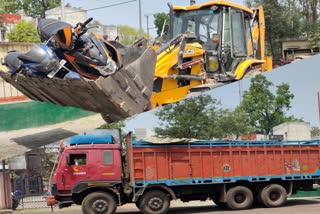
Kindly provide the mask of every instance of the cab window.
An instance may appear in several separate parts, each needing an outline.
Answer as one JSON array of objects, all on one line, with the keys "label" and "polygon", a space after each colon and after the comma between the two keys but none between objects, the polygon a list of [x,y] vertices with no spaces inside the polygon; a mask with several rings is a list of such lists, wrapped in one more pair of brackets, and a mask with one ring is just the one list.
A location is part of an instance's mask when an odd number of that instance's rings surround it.
[{"label": "cab window", "polygon": [[113,163],[113,152],[110,150],[107,150],[103,151],[103,164],[108,165],[114,164]]},{"label": "cab window", "polygon": [[231,34],[229,14],[227,10],[224,13],[225,18],[224,21],[224,47],[229,50],[231,49]]},{"label": "cab window", "polygon": [[245,28],[243,21],[243,16],[242,12],[238,11],[234,11],[231,13],[232,25],[231,24],[232,32],[232,37],[233,51],[234,57],[244,57],[247,55],[246,52],[246,47],[245,30],[244,32]]},{"label": "cab window", "polygon": [[207,45],[212,43],[212,36],[218,33],[219,19],[220,14],[219,10],[212,10],[208,8],[201,9],[192,11],[175,11],[173,19],[173,37],[186,32],[190,32],[194,33],[197,38]]},{"label": "cab window", "polygon": [[87,158],[86,154],[70,154],[70,165],[86,165],[87,163]]},{"label": "cab window", "polygon": [[252,34],[251,30],[250,21],[250,17],[247,15],[245,18],[246,35],[247,44],[247,48],[248,56],[254,57],[254,50]]}]

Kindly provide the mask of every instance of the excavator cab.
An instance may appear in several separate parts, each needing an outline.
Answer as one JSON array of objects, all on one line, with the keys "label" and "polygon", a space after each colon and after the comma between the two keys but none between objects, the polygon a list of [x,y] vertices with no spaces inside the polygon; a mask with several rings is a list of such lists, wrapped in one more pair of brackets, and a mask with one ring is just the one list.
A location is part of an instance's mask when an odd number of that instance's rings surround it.
[{"label": "excavator cab", "polygon": [[267,62],[264,51],[264,30],[265,32],[263,9],[262,7],[251,9],[232,2],[216,0],[201,4],[189,6],[170,6],[170,29],[169,36],[171,40],[161,48],[157,50],[158,54],[153,93],[151,100],[152,107],[162,106],[174,102],[179,101],[191,92],[207,90],[215,87],[218,85],[229,83],[243,78],[247,73],[258,70],[261,71],[270,70],[272,65],[266,66]]},{"label": "excavator cab", "polygon": [[[198,41],[202,46],[206,54],[206,73],[222,73],[230,72],[231,77],[236,66],[243,60],[250,57],[254,58],[253,50],[247,47],[253,47],[253,43],[250,25],[251,15],[250,11],[240,10],[239,8],[214,5],[195,10],[175,10],[172,18],[172,35],[173,37],[179,34],[187,32],[194,33]],[[221,81],[230,79],[221,74],[220,76]]]}]

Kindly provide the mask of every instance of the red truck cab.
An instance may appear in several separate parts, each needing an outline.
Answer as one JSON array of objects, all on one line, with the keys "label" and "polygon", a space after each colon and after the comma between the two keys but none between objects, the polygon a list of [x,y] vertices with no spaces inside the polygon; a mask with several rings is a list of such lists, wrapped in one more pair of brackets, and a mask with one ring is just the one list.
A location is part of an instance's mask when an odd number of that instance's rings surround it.
[{"label": "red truck cab", "polygon": [[[117,184],[121,183],[122,167],[120,145],[112,140],[112,136],[105,135],[98,140],[96,135],[94,140],[91,135],[85,135],[76,137],[82,139],[72,140],[77,142],[71,142],[70,146],[64,148],[53,177],[52,188],[52,192],[56,199],[62,207],[72,204],[72,193],[77,193],[77,188],[81,188],[81,192],[85,187],[83,186],[91,187],[97,184],[100,186],[104,183],[109,186],[113,184]],[[87,139],[92,139],[91,142]]]}]

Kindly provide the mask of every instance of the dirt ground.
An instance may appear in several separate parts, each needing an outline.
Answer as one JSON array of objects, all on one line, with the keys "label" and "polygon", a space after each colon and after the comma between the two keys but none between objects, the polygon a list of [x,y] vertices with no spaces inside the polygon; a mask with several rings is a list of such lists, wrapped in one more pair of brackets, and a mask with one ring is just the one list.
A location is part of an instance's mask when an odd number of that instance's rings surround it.
[{"label": "dirt ground", "polygon": [[[249,213],[258,214],[271,214],[269,213],[278,214],[320,214],[320,198],[299,198],[297,199],[289,199],[284,207],[276,208],[252,208],[254,209],[240,211],[224,210],[216,206],[210,201],[202,202],[196,201],[187,203],[183,203],[179,201],[174,201],[171,203],[171,207],[168,214],[212,214],[216,213],[231,214],[245,214]],[[139,210],[136,208],[134,204],[128,204],[117,208],[116,214],[140,214]],[[56,214],[76,214],[81,213],[81,206],[73,206],[68,208],[59,210],[59,209],[55,207],[53,213]],[[36,213],[50,214],[51,210],[49,207],[45,209],[38,209],[22,210],[14,212],[16,214],[23,214],[27,213],[31,214]]]}]

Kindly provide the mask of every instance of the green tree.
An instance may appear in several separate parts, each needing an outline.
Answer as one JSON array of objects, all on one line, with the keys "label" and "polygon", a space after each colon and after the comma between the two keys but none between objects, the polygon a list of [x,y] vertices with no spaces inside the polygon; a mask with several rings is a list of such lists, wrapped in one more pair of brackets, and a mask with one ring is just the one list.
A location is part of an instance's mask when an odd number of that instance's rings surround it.
[{"label": "green tree", "polygon": [[51,172],[53,168],[55,160],[56,159],[58,154],[54,152],[50,151],[46,151],[45,147],[44,149],[38,149],[40,150],[39,154],[41,155],[41,168],[35,170],[42,176],[43,180],[44,181],[49,182],[50,178]]},{"label": "green tree", "polygon": [[[40,18],[45,18],[45,11],[59,6],[60,4],[60,0],[16,0],[14,1],[9,1],[11,3],[7,3],[8,7],[15,9],[17,11],[21,10],[22,11],[27,15],[32,17],[35,18],[42,17]],[[8,1],[4,1],[7,2],[9,2]]]},{"label": "green tree", "polygon": [[122,129],[126,126],[125,125],[124,121],[119,121],[111,123],[110,123],[103,125],[100,127],[98,128],[101,129]]},{"label": "green tree", "polygon": [[169,16],[165,13],[158,13],[154,14],[154,24],[157,29],[157,35],[160,36],[162,31],[163,26],[165,23],[164,32],[164,36],[166,36],[168,35],[169,27],[169,20],[170,20]]},{"label": "green tree", "polygon": [[136,29],[127,25],[119,25],[120,31],[120,42],[125,45],[127,45],[131,44],[139,38],[139,30]]},{"label": "green tree", "polygon": [[209,123],[213,123],[216,121],[210,121],[210,117],[213,117],[217,115],[217,110],[218,102],[214,99],[209,96],[196,96],[171,105],[167,105],[155,113],[161,121],[159,127],[155,128],[155,132],[158,136],[165,137],[190,138],[195,138],[208,139],[212,138],[212,132],[208,133],[208,126],[214,126]]},{"label": "green tree", "polygon": [[246,2],[248,6],[263,5],[265,13],[266,37],[266,42],[267,52],[272,54],[273,57],[282,57],[281,48],[281,41],[285,39],[292,38],[296,38],[301,36],[305,31],[307,23],[303,18],[303,14],[300,9],[301,7],[296,0],[267,0],[269,1],[261,0],[247,0]]},{"label": "green tree", "polygon": [[216,133],[220,133],[223,134],[217,137],[224,137],[227,135],[235,135],[237,140],[241,135],[245,134],[249,134],[254,133],[255,129],[251,126],[249,119],[249,115],[243,109],[239,107],[236,108],[236,109],[232,111],[228,110],[223,110],[220,114],[219,120],[217,124],[218,124],[216,128],[221,130]]},{"label": "green tree", "polygon": [[285,112],[291,108],[290,103],[294,96],[289,89],[289,85],[284,83],[277,86],[276,94],[275,95],[271,92],[270,87],[273,86],[272,82],[268,81],[265,76],[258,75],[251,79],[251,84],[248,91],[245,91],[243,95],[243,100],[241,104],[241,108],[248,114],[251,126],[255,128],[259,133],[264,134],[269,134],[272,130],[273,127],[285,122],[294,121],[298,121],[292,116],[286,116]]},{"label": "green tree", "polygon": [[319,0],[299,0],[298,3],[300,4],[301,10],[304,16],[305,16],[305,20],[310,23],[313,24],[316,22],[317,22],[319,15],[318,11],[319,9]]},{"label": "green tree", "polygon": [[309,37],[308,39],[310,43],[311,48],[313,48],[320,47],[320,23],[318,24],[314,24],[314,25],[309,32]]},{"label": "green tree", "polygon": [[19,4],[18,6],[17,1],[13,0],[0,0],[0,11],[1,15],[3,13],[17,13],[19,9]]},{"label": "green tree", "polygon": [[253,129],[250,125],[245,112],[238,108],[233,111],[221,109],[218,101],[207,95],[200,95],[200,96],[187,99],[171,105],[167,105],[155,113],[161,121],[159,127],[155,128],[155,132],[157,136],[163,137],[186,138],[194,138],[203,139],[222,138],[231,135],[239,136],[243,134],[251,133]]},{"label": "green tree", "polygon": [[8,33],[8,38],[10,42],[40,42],[39,35],[38,37],[37,31],[35,27],[31,21],[26,21],[22,20],[22,21],[17,22],[10,33]]}]

